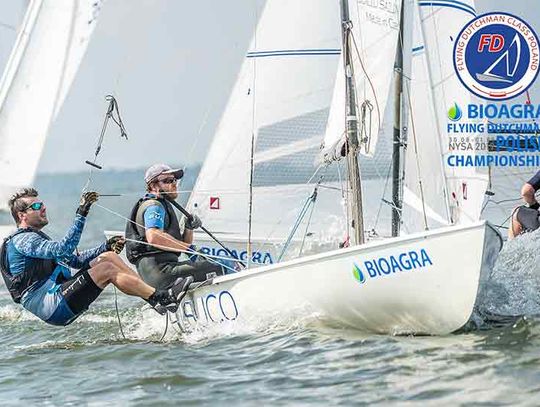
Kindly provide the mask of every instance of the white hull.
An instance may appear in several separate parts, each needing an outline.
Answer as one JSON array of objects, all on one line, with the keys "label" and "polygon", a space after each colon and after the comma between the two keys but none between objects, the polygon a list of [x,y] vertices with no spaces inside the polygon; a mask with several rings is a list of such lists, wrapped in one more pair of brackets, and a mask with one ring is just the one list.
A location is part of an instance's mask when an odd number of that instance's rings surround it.
[{"label": "white hull", "polygon": [[211,284],[199,287],[189,292],[177,313],[177,324],[183,331],[231,321],[260,321],[266,318],[270,320],[303,310],[309,310],[319,313],[326,318],[361,330],[392,334],[448,334],[462,327],[471,316],[481,281],[488,278],[502,244],[501,236],[486,222],[479,222],[468,226],[450,227],[334,251],[215,278]]}]

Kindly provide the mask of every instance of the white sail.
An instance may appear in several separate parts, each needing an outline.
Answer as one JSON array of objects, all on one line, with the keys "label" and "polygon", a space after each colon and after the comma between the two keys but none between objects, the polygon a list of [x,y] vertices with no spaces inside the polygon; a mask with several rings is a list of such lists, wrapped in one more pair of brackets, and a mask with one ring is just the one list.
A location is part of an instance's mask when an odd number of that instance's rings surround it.
[{"label": "white sail", "polygon": [[[369,137],[369,142],[364,144],[360,152],[371,157],[377,150],[379,137],[384,137],[392,133],[393,119],[392,79],[394,71],[392,62],[395,58],[399,34],[401,0],[392,0],[384,2],[375,2],[363,0],[349,0],[350,19],[353,25],[352,32],[354,40],[353,49],[353,64],[355,73],[359,121],[365,120],[365,130],[361,137]],[[339,64],[333,101],[322,150],[322,156],[325,161],[341,159],[341,151],[344,144],[345,126],[344,114],[345,86],[343,64]],[[367,101],[372,107],[371,112],[362,117],[361,108]]]},{"label": "white sail", "polygon": [[16,41],[0,83],[0,164],[0,207],[5,207],[8,197],[16,188],[32,184],[48,130],[64,100],[85,52],[91,34],[96,24],[96,18],[101,6],[101,1],[91,0],[31,0]]},{"label": "white sail", "polygon": [[456,76],[452,62],[453,42],[460,30],[475,14],[473,1],[464,1],[459,3],[444,1],[435,3],[419,1],[416,12],[413,39],[413,50],[410,85],[405,91],[406,102],[410,108],[406,170],[403,219],[404,223],[404,233],[450,224],[468,223],[479,219],[488,179],[486,171],[472,167],[450,167],[445,163],[449,153],[448,133],[446,128],[448,109],[454,105],[465,106],[470,102],[470,95],[466,92]]},{"label": "white sail", "polygon": [[[291,2],[284,0],[274,0],[267,3],[261,16],[248,53],[245,59],[209,152],[202,168],[189,204],[204,220],[207,227],[214,231],[233,233],[246,237],[248,233],[249,203],[252,140],[254,149],[253,200],[252,219],[253,235],[260,238],[285,237],[304,203],[313,190],[314,184],[308,182],[316,169],[314,162],[323,136],[331,100],[337,64],[340,60],[339,38],[339,3],[333,0],[306,0]],[[312,217],[328,223],[336,218],[335,208],[339,206],[339,192],[332,191],[332,209],[326,216]],[[330,192],[325,191],[319,194],[321,203]],[[310,16],[306,19],[305,14],[309,8]]]}]

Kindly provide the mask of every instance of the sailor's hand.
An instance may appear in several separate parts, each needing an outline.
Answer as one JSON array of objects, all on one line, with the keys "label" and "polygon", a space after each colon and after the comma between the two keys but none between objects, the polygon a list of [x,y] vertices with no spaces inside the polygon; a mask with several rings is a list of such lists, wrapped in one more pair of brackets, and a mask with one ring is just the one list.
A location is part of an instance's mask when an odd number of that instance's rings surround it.
[{"label": "sailor's hand", "polygon": [[106,245],[106,250],[115,252],[117,254],[121,253],[125,245],[125,238],[122,236],[120,236],[116,235],[118,236],[113,236],[107,240]]},{"label": "sailor's hand", "polygon": [[99,197],[99,193],[92,191],[87,191],[89,192],[84,192],[81,197],[79,206],[77,210],[77,214],[79,214],[85,217],[88,215],[91,205],[97,201]]},{"label": "sailor's hand", "polygon": [[190,216],[192,217],[191,218],[187,218],[185,223],[185,227],[188,229],[193,230],[198,228],[202,226],[202,222],[200,218],[196,215],[194,214]]}]

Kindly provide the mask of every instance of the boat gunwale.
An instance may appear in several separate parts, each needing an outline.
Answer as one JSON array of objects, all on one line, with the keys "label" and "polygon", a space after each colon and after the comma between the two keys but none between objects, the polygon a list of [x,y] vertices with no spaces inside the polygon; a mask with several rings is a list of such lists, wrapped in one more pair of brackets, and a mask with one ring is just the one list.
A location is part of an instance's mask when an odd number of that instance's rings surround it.
[{"label": "boat gunwale", "polygon": [[[356,252],[360,253],[365,250],[385,246],[391,243],[397,243],[418,240],[422,240],[434,235],[447,235],[462,231],[484,227],[491,227],[500,236],[500,234],[491,225],[487,220],[481,220],[471,224],[455,226],[450,226],[393,238],[388,238],[376,241],[368,242],[362,245],[357,245],[350,247],[307,256],[282,262],[239,271],[240,272],[215,277],[210,284],[203,285],[208,288],[211,286],[251,277],[262,273],[284,271],[298,265],[310,263],[322,259],[333,259],[347,256]],[[198,287],[194,287],[192,291],[197,290]]]}]

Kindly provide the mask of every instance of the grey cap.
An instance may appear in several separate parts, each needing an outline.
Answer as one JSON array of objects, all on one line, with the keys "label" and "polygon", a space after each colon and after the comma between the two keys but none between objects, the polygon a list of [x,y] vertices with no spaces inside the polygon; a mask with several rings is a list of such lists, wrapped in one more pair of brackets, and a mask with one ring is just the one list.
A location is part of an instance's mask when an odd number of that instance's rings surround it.
[{"label": "grey cap", "polygon": [[147,185],[160,175],[164,174],[168,175],[170,174],[174,175],[177,180],[183,177],[184,173],[183,169],[172,169],[169,165],[163,164],[154,164],[146,170],[144,179]]}]

